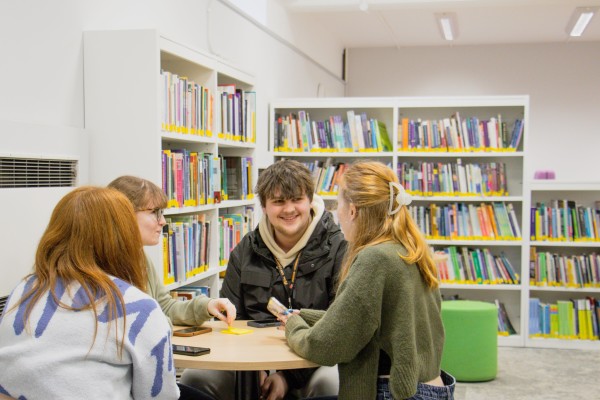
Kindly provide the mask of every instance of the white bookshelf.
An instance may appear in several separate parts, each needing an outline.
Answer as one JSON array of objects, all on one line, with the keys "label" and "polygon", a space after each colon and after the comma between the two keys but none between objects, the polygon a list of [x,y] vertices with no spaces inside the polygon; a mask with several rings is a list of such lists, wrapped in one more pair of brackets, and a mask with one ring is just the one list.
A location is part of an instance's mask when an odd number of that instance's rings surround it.
[{"label": "white bookshelf", "polygon": [[[85,128],[91,133],[90,144],[90,184],[105,185],[118,176],[127,174],[145,178],[162,186],[161,151],[167,149],[184,149],[227,156],[253,156],[255,144],[230,140],[221,135],[219,103],[217,99],[217,85],[233,84],[244,90],[254,90],[254,77],[214,57],[160,35],[155,29],[144,30],[84,31]],[[213,97],[212,124],[203,136],[166,131],[161,128],[163,90],[160,75],[161,69],[183,76],[209,89]],[[190,284],[210,286],[212,298],[218,295],[219,273],[226,268],[219,264],[218,216],[221,210],[236,211],[254,203],[254,199],[224,201],[220,203],[167,209],[164,215],[171,216],[204,213],[211,224],[210,250],[207,270],[184,281],[168,284],[168,290]],[[144,248],[153,261],[159,276],[163,276],[162,245]]]},{"label": "white bookshelf", "polygon": [[[509,195],[498,196],[414,196],[413,204],[468,202],[485,203],[498,202],[513,203],[522,233],[528,230],[523,210],[529,210],[529,192],[524,178],[527,143],[529,97],[525,96],[485,96],[481,97],[446,97],[348,98],[284,99],[270,102],[270,147],[275,159],[290,158],[308,162],[330,158],[335,162],[349,162],[361,158],[377,160],[389,164],[396,172],[400,162],[431,161],[455,162],[459,157],[464,163],[475,162],[501,162],[506,164]],[[275,147],[275,115],[297,114],[301,110],[306,111],[314,121],[326,119],[333,115],[341,115],[346,122],[346,112],[351,109],[356,115],[364,111],[369,117],[385,123],[394,150],[387,152],[278,151]],[[439,119],[449,117],[457,111],[464,117],[475,117],[485,119],[502,114],[502,120],[510,125],[518,118],[524,121],[524,133],[518,148],[513,151],[465,151],[441,152],[407,151],[399,146],[399,128],[402,118]],[[499,344],[507,346],[524,346],[527,318],[528,290],[521,280],[521,284],[463,284],[445,283],[440,287],[444,295],[458,295],[462,298],[492,302],[497,299],[504,303],[517,335],[499,336]],[[522,240],[459,240],[428,240],[435,249],[451,245],[473,248],[488,248],[493,252],[505,252],[521,278],[528,278],[528,254]],[[335,200],[335,194],[324,195],[326,202]]]},{"label": "white bookshelf", "polygon": [[[575,201],[578,206],[594,207],[596,202],[600,201],[600,182],[565,182],[550,180],[533,181],[529,184],[531,193],[531,208],[538,203],[550,204],[554,200],[568,200]],[[568,300],[588,297],[600,298],[600,287],[588,287],[540,286],[528,281],[526,287],[528,298],[534,297],[547,304],[556,303],[557,300]],[[598,253],[600,246],[600,241],[570,241],[534,240],[534,237],[528,235],[527,246],[527,253],[529,257],[531,247],[535,247],[539,251],[554,253],[561,255],[574,256],[583,254]],[[530,347],[596,350],[600,349],[600,340],[566,339],[543,337],[533,337],[527,333],[526,345]],[[528,301],[526,316],[530,313]]]}]

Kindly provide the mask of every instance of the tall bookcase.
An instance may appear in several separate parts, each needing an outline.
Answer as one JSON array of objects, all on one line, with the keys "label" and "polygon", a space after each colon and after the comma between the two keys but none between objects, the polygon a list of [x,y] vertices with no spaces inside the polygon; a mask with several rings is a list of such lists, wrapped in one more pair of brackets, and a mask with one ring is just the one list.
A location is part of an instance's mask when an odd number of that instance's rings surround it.
[{"label": "tall bookcase", "polygon": [[[254,140],[246,142],[222,133],[220,103],[217,99],[219,86],[233,84],[240,89],[250,91],[255,87],[253,77],[213,57],[162,36],[155,30],[125,30],[121,31],[84,31],[85,128],[90,132],[90,184],[105,185],[120,175],[131,175],[143,177],[162,187],[163,175],[161,156],[164,150],[183,149],[193,152],[229,157],[252,157],[255,147]],[[255,204],[251,194],[247,194],[243,199],[204,202],[191,205],[178,204],[165,210],[165,217],[203,214],[211,226],[209,256],[205,271],[166,286],[171,289],[191,284],[209,286],[213,297],[218,295],[219,272],[225,269],[219,261],[218,223],[220,214],[241,211],[245,206]],[[192,130],[173,128],[163,123],[165,91],[160,71],[167,71],[194,82],[206,89],[212,100],[207,103],[202,117],[204,122]],[[164,267],[162,246],[158,245],[144,249],[152,260],[159,275],[163,277]]]},{"label": "tall bookcase", "polygon": [[[528,232],[523,210],[529,210],[529,193],[525,182],[526,140],[529,101],[528,96],[490,96],[482,97],[354,98],[283,99],[271,102],[270,110],[270,147],[275,159],[292,158],[311,164],[329,159],[333,163],[348,163],[359,158],[378,160],[387,164],[396,171],[406,163],[419,162],[457,164],[480,164],[503,163],[505,171],[507,192],[476,194],[414,193],[413,207],[424,209],[434,204],[441,206],[449,204],[512,204],[520,232]],[[457,114],[466,119],[472,117],[482,121],[500,117],[506,124],[509,135],[516,120],[523,124],[525,133],[516,148],[511,149],[487,146],[483,149],[424,150],[402,145],[403,121],[441,120]],[[368,119],[374,119],[385,124],[392,148],[387,151],[346,149],[341,146],[335,151],[318,145],[311,149],[292,148],[278,139],[282,125],[276,122],[279,117],[295,120],[302,111],[308,114],[311,121],[325,121],[338,114],[345,123],[348,119],[348,111],[355,115],[365,113]],[[451,283],[442,283],[442,293],[448,296],[457,295],[461,298],[480,300],[491,302],[498,300],[503,302],[517,334],[499,337],[499,345],[514,346],[524,346],[527,318],[528,290],[521,282],[508,284],[495,281],[466,282],[457,279]],[[528,252],[520,237],[481,238],[470,236],[439,238],[430,236],[428,241],[436,251],[450,246],[465,247],[472,249],[487,249],[494,255],[502,255],[509,259],[519,277],[528,277]],[[324,193],[326,200],[335,201],[335,193]],[[302,130],[302,122],[297,122],[297,131]],[[312,142],[318,143],[318,134]],[[416,210],[415,217],[419,218]]]},{"label": "tall bookcase", "polygon": [[[600,182],[579,182],[535,181],[530,184],[531,194],[530,234],[528,239],[531,270],[531,278],[527,289],[529,298],[539,299],[540,304],[555,305],[560,301],[570,302],[591,297],[596,299],[600,298],[600,290],[598,258],[593,256],[600,254],[600,239],[598,235],[599,225],[593,222],[594,215],[583,215],[587,207],[593,213],[598,209],[600,202]],[[586,349],[600,349],[600,341],[569,337],[561,331],[541,331],[535,335],[536,326],[532,327],[528,324],[527,346],[539,347]],[[580,234],[573,233],[575,219],[588,222],[587,231],[585,226],[580,226]],[[528,303],[528,314],[539,312],[539,307],[535,311]],[[541,262],[540,253],[547,255],[547,262]],[[573,213],[574,207],[580,210]],[[560,314],[564,311],[556,309]],[[581,266],[582,270],[576,271]]]}]

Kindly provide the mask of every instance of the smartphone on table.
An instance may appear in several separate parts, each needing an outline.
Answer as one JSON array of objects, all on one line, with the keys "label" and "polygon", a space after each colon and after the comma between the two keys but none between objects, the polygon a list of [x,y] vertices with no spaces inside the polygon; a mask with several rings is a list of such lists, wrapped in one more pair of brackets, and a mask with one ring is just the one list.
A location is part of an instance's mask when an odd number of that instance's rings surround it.
[{"label": "smartphone on table", "polygon": [[258,328],[273,327],[280,326],[281,322],[273,318],[272,319],[256,320],[252,320],[247,322],[247,325],[250,326]]},{"label": "smartphone on table", "polygon": [[212,328],[208,327],[196,326],[192,326],[194,327],[182,328],[184,329],[175,330],[173,333],[174,336],[178,336],[187,337],[194,336],[210,332],[212,331]]},{"label": "smartphone on table", "polygon": [[176,354],[192,356],[199,356],[205,354],[210,354],[210,348],[203,347],[199,347],[183,345],[179,345],[173,344],[172,347],[173,353]]}]

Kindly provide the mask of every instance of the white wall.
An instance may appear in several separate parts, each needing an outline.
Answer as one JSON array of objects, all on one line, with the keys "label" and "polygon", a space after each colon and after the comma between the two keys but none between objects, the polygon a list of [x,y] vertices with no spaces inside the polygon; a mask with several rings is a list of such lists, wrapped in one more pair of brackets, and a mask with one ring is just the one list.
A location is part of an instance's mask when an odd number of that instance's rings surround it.
[{"label": "white wall", "polygon": [[[51,145],[41,152],[73,154],[87,162],[87,148],[79,146],[77,134],[85,141],[83,61],[82,32],[86,30],[157,28],[162,35],[195,49],[210,53],[255,76],[259,114],[257,152],[258,167],[267,166],[272,159],[267,152],[268,118],[268,104],[271,99],[283,97],[315,97],[320,86],[328,96],[343,96],[345,84],[340,80],[342,48],[316,25],[302,17],[289,17],[277,2],[271,0],[257,2],[268,7],[262,14],[271,30],[277,30],[278,36],[265,31],[238,13],[239,8],[224,0],[4,0],[0,4],[0,123],[0,153],[39,154],[39,149],[47,139]],[[2,226],[11,226],[9,238],[0,238],[0,295],[6,294],[31,267],[35,248],[51,212],[59,197],[54,196],[27,197],[15,191],[2,197],[2,208],[16,217],[8,221],[4,216]],[[78,182],[87,183],[87,170],[84,166]],[[31,130],[31,124],[42,128]]]},{"label": "white wall", "polygon": [[576,43],[476,46],[353,49],[349,50],[347,96],[384,96],[493,95],[530,94],[530,114],[528,138],[528,171],[554,169],[559,180],[578,181],[599,181],[598,168],[598,153],[600,149],[600,126],[598,119],[600,103],[600,43]]}]

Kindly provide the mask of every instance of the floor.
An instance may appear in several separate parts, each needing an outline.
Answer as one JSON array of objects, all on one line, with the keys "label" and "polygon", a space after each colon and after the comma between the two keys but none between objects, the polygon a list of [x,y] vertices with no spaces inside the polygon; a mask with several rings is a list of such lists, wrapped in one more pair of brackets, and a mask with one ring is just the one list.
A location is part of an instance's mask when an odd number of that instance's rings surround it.
[{"label": "floor", "polygon": [[455,400],[512,400],[516,399],[537,400],[584,399],[600,399],[600,387],[598,371],[600,364],[600,351],[520,348],[498,347],[498,373],[495,380],[481,383],[472,383],[458,382],[456,387]]}]

